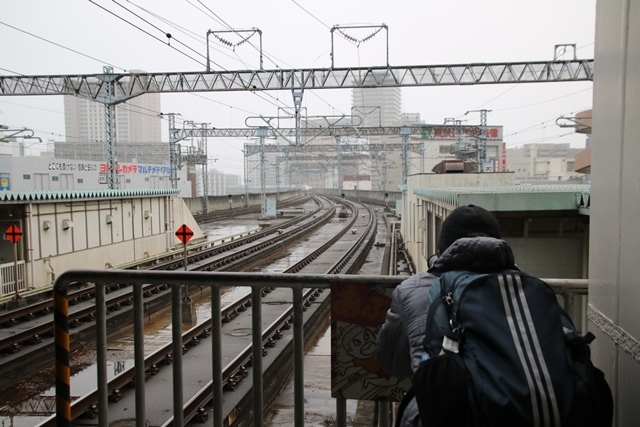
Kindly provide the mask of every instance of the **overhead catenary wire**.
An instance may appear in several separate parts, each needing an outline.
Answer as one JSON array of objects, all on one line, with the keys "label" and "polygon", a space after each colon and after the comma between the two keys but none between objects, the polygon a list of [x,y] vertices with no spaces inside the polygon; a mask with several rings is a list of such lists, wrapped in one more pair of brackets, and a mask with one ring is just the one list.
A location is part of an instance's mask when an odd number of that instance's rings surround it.
[{"label": "overhead catenary wire", "polygon": [[[207,65],[196,59],[172,45],[167,41],[165,41],[155,36],[149,32],[134,24],[110,10],[98,4],[92,0],[88,1],[103,10],[128,24],[151,37],[156,40],[164,44],[183,55],[197,63],[203,66]],[[165,32],[165,34],[169,40],[171,39],[170,34]],[[184,45],[181,41],[176,40],[176,42]],[[203,55],[199,54],[199,55],[204,57]]]},{"label": "overhead catenary wire", "polygon": [[[85,54],[76,50],[52,41],[48,39],[29,32],[13,26],[4,22],[0,22],[0,24],[4,25],[13,29],[54,45],[85,57],[102,63],[110,66],[116,69],[124,70],[124,72],[128,71],[125,68],[119,67],[108,62],[109,61],[104,61],[96,58],[90,55]],[[14,73],[17,74],[22,74],[20,73]]]}]

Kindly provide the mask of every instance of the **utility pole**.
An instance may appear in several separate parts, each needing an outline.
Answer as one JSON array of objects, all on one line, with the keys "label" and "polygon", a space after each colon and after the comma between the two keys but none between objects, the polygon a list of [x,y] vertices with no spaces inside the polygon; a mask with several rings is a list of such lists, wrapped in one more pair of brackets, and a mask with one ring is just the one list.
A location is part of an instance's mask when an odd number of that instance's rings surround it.
[{"label": "utility pole", "polygon": [[200,149],[205,158],[205,160],[202,165],[203,181],[203,208],[205,213],[209,212],[208,211],[208,171],[208,154],[207,127],[208,123],[200,123],[203,130],[203,139],[200,143],[201,145]]},{"label": "utility pole", "polygon": [[402,184],[406,184],[409,171],[408,150],[408,143],[409,137],[411,133],[411,128],[407,127],[402,127],[400,130],[400,134],[402,138]]},{"label": "utility pole", "polygon": [[476,138],[476,152],[477,172],[483,172],[484,168],[484,164],[486,160],[486,150],[487,128],[487,114],[493,110],[482,109],[480,110],[471,110],[466,112],[465,115],[471,112],[480,112],[480,134]]},{"label": "utility pole", "polygon": [[113,67],[109,66],[103,66],[103,72],[102,79],[105,83],[106,95],[106,99],[101,100],[105,106],[105,133],[107,172],[107,182],[109,190],[118,189],[117,163],[116,142],[116,123],[114,98],[115,98]]},{"label": "utility pole", "polygon": [[265,139],[268,135],[268,128],[264,127],[259,127],[257,130],[257,136],[259,137],[260,145],[260,166],[261,188],[261,217],[265,218],[267,214],[267,208],[266,185],[266,162],[265,143]]},{"label": "utility pole", "polygon": [[167,116],[169,123],[170,136],[169,141],[169,149],[170,171],[170,180],[172,189],[178,189],[177,183],[178,179],[177,174],[177,170],[179,165],[180,159],[180,145],[176,143],[180,140],[174,136],[174,133],[170,131],[176,128],[175,123],[175,117],[182,115],[179,113],[160,113],[160,117]]}]

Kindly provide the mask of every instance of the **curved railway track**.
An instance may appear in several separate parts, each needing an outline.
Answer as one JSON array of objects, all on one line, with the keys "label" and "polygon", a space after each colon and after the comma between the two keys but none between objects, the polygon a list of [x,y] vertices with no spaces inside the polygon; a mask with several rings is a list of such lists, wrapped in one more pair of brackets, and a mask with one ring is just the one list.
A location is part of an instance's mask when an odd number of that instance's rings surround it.
[{"label": "curved railway track", "polygon": [[[188,269],[195,271],[229,271],[242,262],[246,264],[268,248],[288,244],[311,232],[334,217],[335,206],[316,197],[317,209],[313,211],[258,232],[217,246],[207,245],[199,250],[188,253],[187,257]],[[11,333],[0,337],[0,354],[14,354],[20,351],[22,346],[40,343],[47,337],[51,337],[53,326],[53,320],[36,322],[32,327],[18,328],[16,324],[31,322],[35,319],[51,313],[53,309],[53,300],[50,298],[22,308],[0,314],[0,328],[11,329]],[[69,304],[75,307],[72,312],[70,323],[73,327],[95,319],[95,310],[93,305],[85,303],[94,299],[95,291],[89,283],[84,287],[69,294]],[[131,305],[132,296],[130,289],[124,292],[115,292],[126,288],[127,284],[114,284],[106,286],[106,293],[114,294],[106,301],[108,311],[119,311],[122,307]],[[151,266],[150,270],[173,270],[184,267],[184,258],[174,256],[173,258]],[[168,291],[169,287],[165,285],[150,285],[144,287],[143,292],[147,298]]]},{"label": "curved railway track", "polygon": [[[372,210],[349,202],[343,202],[352,213],[337,234],[285,271],[285,273],[304,273],[333,246],[344,239],[349,241],[339,250],[341,254],[337,259],[333,259],[329,268],[321,267],[323,274],[353,273],[359,267],[353,262],[355,258],[361,258],[371,246],[376,224],[375,216]],[[223,389],[227,392],[233,392],[247,375],[248,367],[252,365],[253,349],[250,345],[236,355],[225,355],[224,360],[231,360],[222,370]],[[293,313],[293,305],[282,307],[282,313],[275,321],[263,328],[261,355],[266,356],[268,351],[291,325]],[[187,399],[183,415],[184,424],[193,419],[203,421],[209,414],[203,407],[212,399],[211,381]],[[174,349],[170,343],[144,358],[144,374],[146,378],[147,387],[153,387],[153,379],[162,368],[172,363]],[[95,418],[98,414],[98,390],[74,401],[72,408],[72,418]],[[191,350],[212,334],[210,321],[205,321],[185,332],[182,338],[182,354]],[[122,398],[125,387],[134,383],[135,369],[131,367],[111,380],[108,385],[110,402],[117,402]],[[222,309],[222,325],[226,324],[241,316],[248,316],[247,308],[251,306],[251,295],[248,294]],[[319,298],[322,290],[314,289],[306,289],[302,297],[305,308],[310,306],[311,302]],[[283,289],[262,288],[262,297],[272,293],[287,292]],[[43,426],[56,425],[53,416],[39,425]],[[169,418],[161,425],[168,426],[173,425],[173,418]],[[274,300],[281,300],[281,296],[273,295]],[[352,230],[358,230],[357,234]]]},{"label": "curved railway track", "polygon": [[[325,200],[317,210],[303,217],[299,217],[254,235],[215,247],[205,248],[200,252],[188,254],[189,270],[211,271],[215,269],[224,270],[232,267],[235,261],[265,249],[265,242],[260,240],[271,236],[272,244],[292,238],[309,229],[303,226],[318,226],[333,218],[336,211],[335,204],[328,204]],[[0,340],[0,349],[8,354],[20,351],[23,344],[40,344],[47,339],[52,330],[51,322],[43,321],[34,327],[12,334],[14,338],[10,341],[4,339]],[[90,285],[85,288],[69,294],[69,303],[78,306],[70,317],[70,327],[77,327],[95,319],[95,307],[90,303],[94,296],[94,291]],[[24,321],[30,322],[52,312],[52,302],[44,301],[39,304],[1,315],[0,323],[7,327],[14,327]],[[110,284],[104,289],[111,295],[106,301],[110,313],[116,312],[132,303],[132,297],[127,284]],[[226,367],[224,373],[225,389],[233,389],[233,385],[238,383],[246,370],[247,358],[245,354]],[[285,311],[280,321],[266,329],[263,338],[263,352],[281,335],[280,331],[287,327],[291,314]],[[145,370],[150,376],[164,363],[171,363],[171,354],[166,351],[158,350],[145,361]],[[336,236],[286,272],[292,273],[301,271],[340,238]],[[184,348],[185,352],[211,333],[210,329],[197,327],[185,333]],[[353,228],[356,221],[365,215],[359,215],[359,208],[339,199],[351,213],[350,220],[345,222],[341,235],[348,234]],[[223,322],[241,314],[251,302],[240,300],[224,309]],[[156,294],[167,293],[169,285],[148,285],[143,288],[143,294],[151,299]],[[168,260],[151,267],[155,269],[176,269],[184,266],[184,261]],[[354,255],[355,250],[345,251],[343,258],[335,262],[334,270],[338,272],[345,267]],[[114,394],[112,399],[117,400],[118,392],[127,381],[120,377],[113,386]],[[318,291],[310,290],[304,294],[305,301],[317,298]],[[364,231],[366,227],[358,226],[361,232],[357,240],[361,246],[367,235]],[[93,403],[83,408],[79,413],[91,415]],[[374,225],[373,216],[370,210],[367,215],[369,219],[367,227]],[[91,396],[78,400],[78,407],[82,406],[84,401],[92,401]],[[185,415],[190,411],[185,407]],[[247,244],[254,246],[247,248]],[[193,416],[198,416],[197,411]]]},{"label": "curved railway track", "polygon": [[[229,271],[243,267],[253,260],[264,258],[265,254],[294,243],[333,218],[336,206],[324,199],[314,211],[247,237],[192,253],[188,257],[189,269],[193,271]],[[52,312],[52,302],[48,301],[37,307],[26,307],[19,315],[15,312],[7,313],[4,321],[5,327],[0,330],[0,350],[3,356],[0,360],[0,387],[4,388],[21,378],[50,365],[53,358],[53,323],[52,316],[36,316]],[[81,347],[95,335],[95,306],[93,302],[95,293],[92,286],[88,285],[70,295],[69,302],[72,306],[69,320],[71,348],[72,352]],[[107,285],[108,295],[105,299],[104,303],[109,314],[109,334],[132,321],[132,288],[125,283]],[[165,284],[144,285],[143,292],[145,299],[145,312],[152,313],[169,305],[171,297],[170,287]],[[170,260],[152,267],[156,269],[176,269],[180,266],[184,267],[184,261]]]}]

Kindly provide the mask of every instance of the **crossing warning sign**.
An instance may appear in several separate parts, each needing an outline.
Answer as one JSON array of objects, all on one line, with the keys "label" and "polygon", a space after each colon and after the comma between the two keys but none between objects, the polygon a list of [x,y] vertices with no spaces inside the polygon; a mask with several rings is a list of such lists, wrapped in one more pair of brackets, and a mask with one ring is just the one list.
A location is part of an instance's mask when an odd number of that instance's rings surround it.
[{"label": "crossing warning sign", "polygon": [[183,225],[179,227],[175,233],[179,240],[185,244],[192,238],[194,233],[193,232],[186,224],[183,224]]},{"label": "crossing warning sign", "polygon": [[23,234],[21,230],[16,226],[15,225],[11,225],[6,229],[5,234],[6,238],[13,243],[17,243],[21,238]]}]

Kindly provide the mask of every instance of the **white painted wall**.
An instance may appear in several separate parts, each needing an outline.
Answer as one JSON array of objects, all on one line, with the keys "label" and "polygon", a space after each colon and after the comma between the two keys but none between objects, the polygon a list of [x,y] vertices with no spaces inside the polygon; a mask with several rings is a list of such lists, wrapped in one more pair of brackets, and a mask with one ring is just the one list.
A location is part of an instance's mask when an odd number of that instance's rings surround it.
[{"label": "white painted wall", "polygon": [[640,270],[637,265],[640,251],[640,147],[640,0],[597,0],[592,150],[590,276],[589,300],[591,305],[589,329],[598,337],[592,346],[595,361],[605,372],[614,392],[616,420],[614,426],[640,426],[640,406],[637,401],[640,390],[640,319],[638,312],[640,301]]},{"label": "white painted wall", "polygon": [[114,267],[161,254],[182,244],[174,234],[180,225],[187,224],[194,232],[193,240],[205,237],[181,198],[169,196],[136,198],[52,201],[47,203],[33,203],[28,206],[24,237],[21,241],[24,251],[29,254],[27,268],[28,288],[39,288],[51,285],[56,276],[69,269],[101,269]]}]

